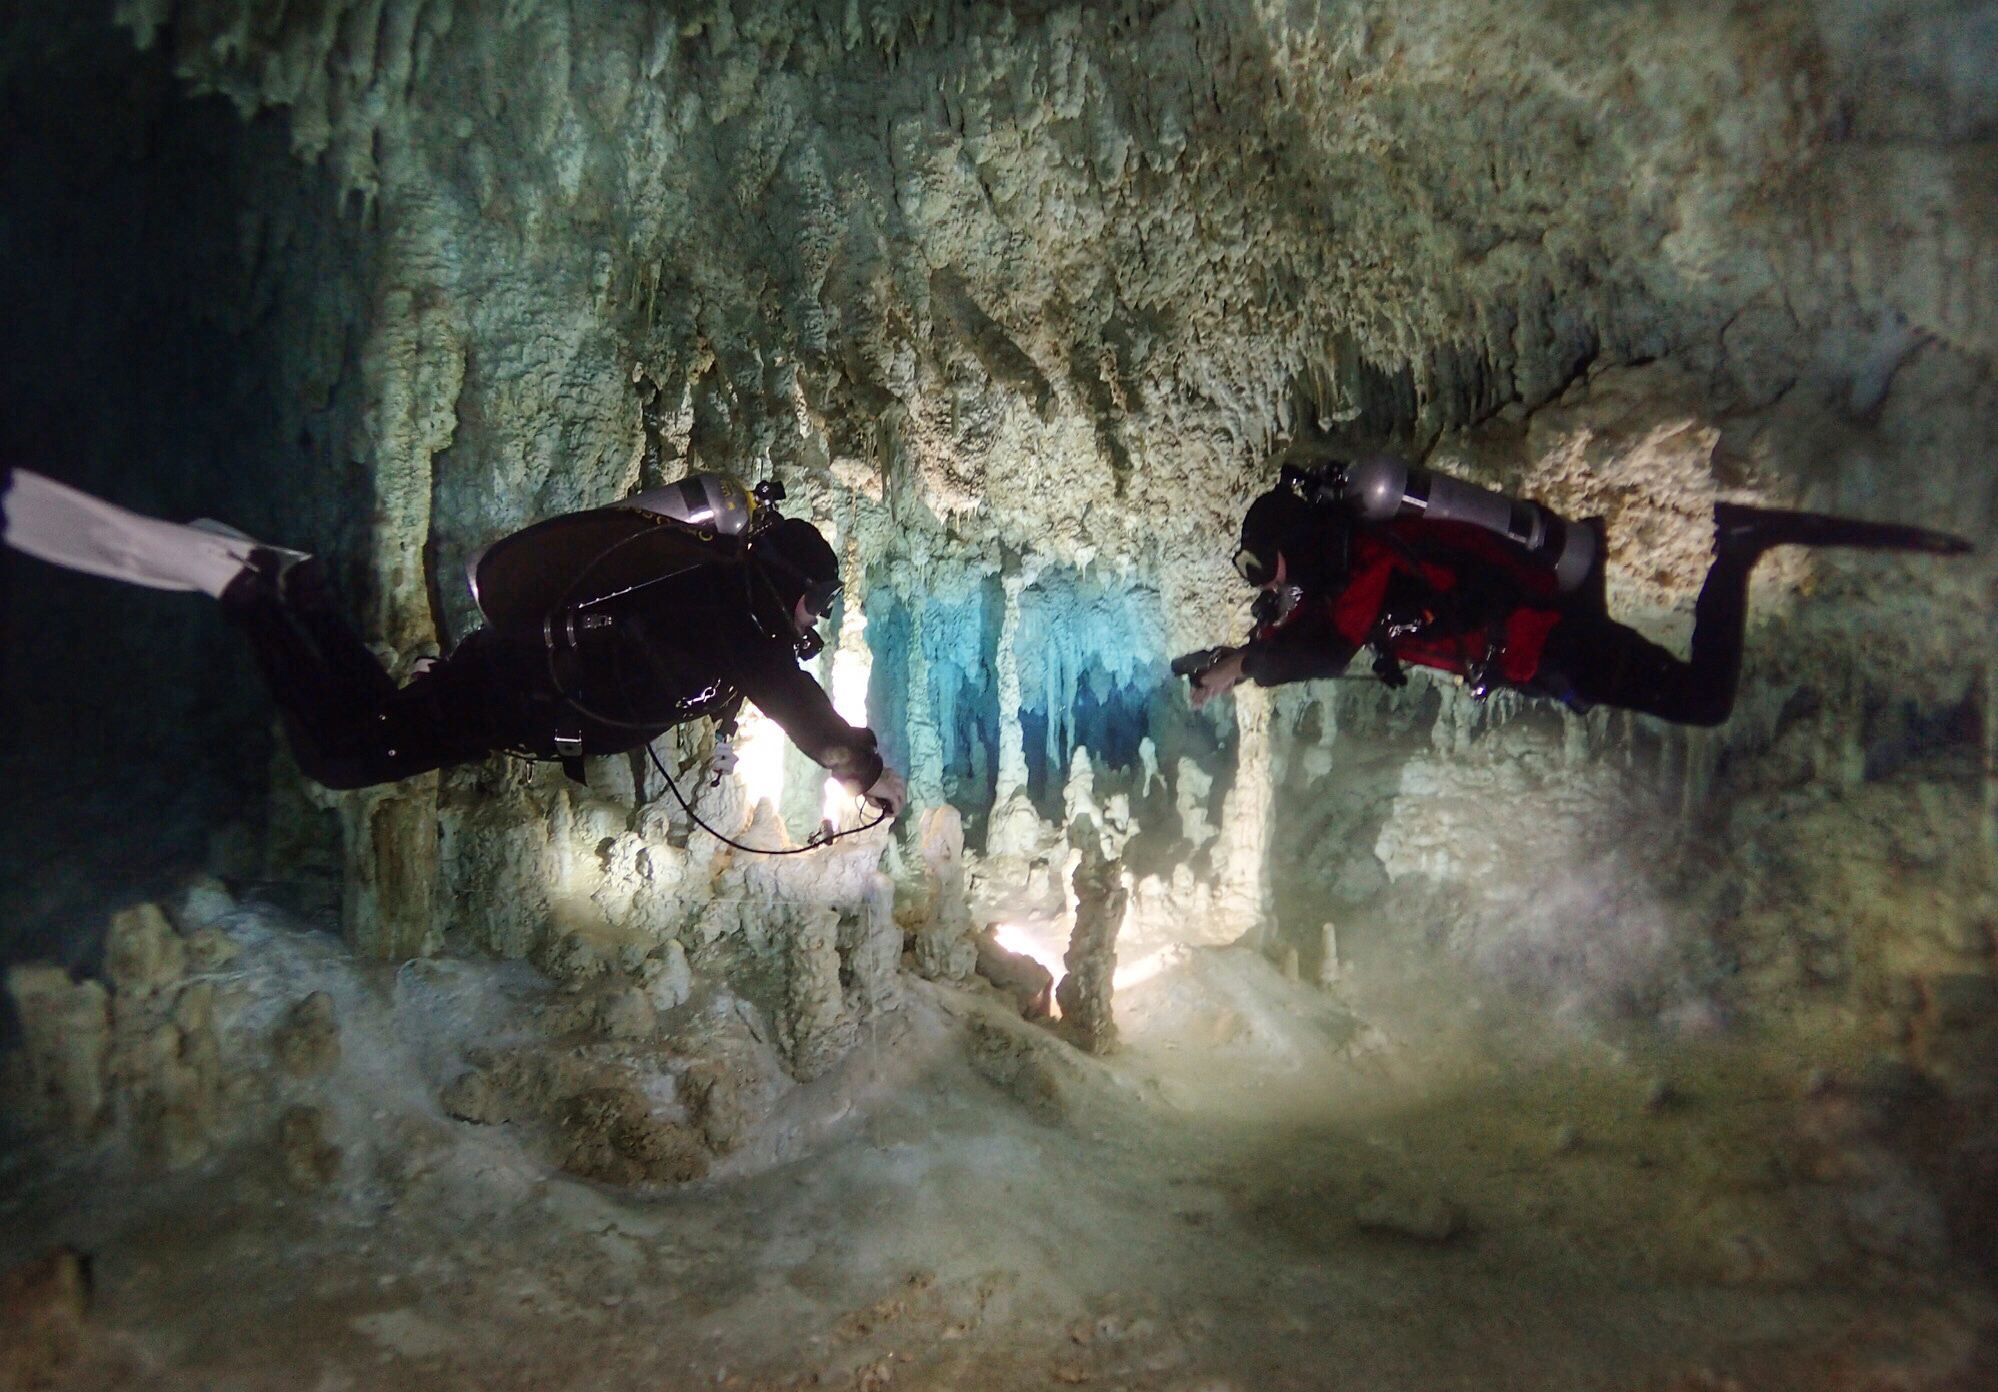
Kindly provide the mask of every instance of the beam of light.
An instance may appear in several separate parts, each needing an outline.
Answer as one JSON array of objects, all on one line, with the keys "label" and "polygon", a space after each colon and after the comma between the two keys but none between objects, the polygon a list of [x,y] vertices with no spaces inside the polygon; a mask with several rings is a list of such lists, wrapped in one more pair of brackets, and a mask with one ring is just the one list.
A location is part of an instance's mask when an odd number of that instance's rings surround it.
[{"label": "beam of light", "polygon": [[784,760],[787,738],[779,726],[749,703],[745,703],[739,716],[735,744],[738,755],[736,774],[744,782],[751,810],[765,798],[780,808],[784,783]]},{"label": "beam of light", "polygon": [[[867,726],[868,720],[866,696],[871,676],[872,656],[864,637],[866,620],[858,605],[849,602],[843,613],[838,644],[831,655],[830,695],[836,712],[852,726]],[[856,799],[839,783],[830,777],[824,780],[822,811],[824,818],[841,827],[854,825],[865,810],[856,811]]]},{"label": "beam of light", "polygon": [[1180,955],[1168,948],[1147,955],[1127,965],[1120,965],[1113,975],[1112,992],[1127,990],[1155,977],[1167,967],[1180,959]]},{"label": "beam of light", "polygon": [[1068,972],[1063,957],[1065,945],[1052,941],[1059,933],[1058,925],[1050,923],[1045,934],[1038,934],[1024,925],[1006,922],[993,924],[992,931],[997,944],[1008,951],[1031,958],[1050,972],[1057,987]]}]

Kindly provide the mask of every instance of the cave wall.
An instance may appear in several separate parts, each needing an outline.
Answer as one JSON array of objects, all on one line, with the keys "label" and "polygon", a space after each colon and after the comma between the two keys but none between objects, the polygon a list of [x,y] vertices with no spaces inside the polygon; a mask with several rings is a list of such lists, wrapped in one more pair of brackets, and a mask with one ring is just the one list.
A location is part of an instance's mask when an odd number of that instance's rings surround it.
[{"label": "cave wall", "polygon": [[[368,484],[348,382],[371,274],[371,234],[339,213],[337,187],[289,153],[286,120],[276,112],[246,120],[222,100],[192,97],[163,51],[137,52],[106,6],[18,6],[0,17],[0,297],[7,305],[0,369],[0,464],[35,469],[160,516],[218,516],[273,540],[338,545]],[[0,749],[0,957],[94,962],[104,914],[124,898],[163,891],[188,870],[211,862],[235,875],[260,874],[271,720],[246,651],[209,604],[61,572],[10,551],[0,552],[4,617]]]},{"label": "cave wall", "polygon": [[[1140,918],[1309,939],[1272,909],[1321,874],[1372,885],[1395,857],[1282,838],[1285,826],[1342,826],[1337,783],[1296,778],[1297,704],[1250,692],[1229,714],[1189,716],[1163,676],[1167,653],[1235,635],[1242,620],[1226,541],[1279,451],[1387,445],[1611,524],[1612,604],[1667,642],[1684,636],[1715,496],[1758,498],[1990,530],[1990,85],[1987,11],[1960,4],[1676,6],[730,3],[667,6],[348,0],[310,7],[124,0],[114,12],[141,53],[288,142],[322,225],[366,250],[285,297],[260,360],[282,377],[273,413],[290,423],[310,399],[349,427],[340,445],[268,453],[314,497],[309,538],[333,548],[371,635],[408,662],[471,624],[462,561],[522,522],[706,467],[781,478],[846,551],[871,663],[870,708],[923,803],[954,799],[999,879],[1066,851],[1059,829],[1076,807],[1126,797]],[[1690,744],[1625,721],[1582,735],[1541,722],[1535,739],[1585,772],[1668,748],[1673,788],[1785,778],[1841,786],[1950,748],[1977,758],[1990,647],[1988,566],[1788,558],[1765,567],[1743,711],[1725,734]],[[512,954],[547,946],[549,827],[615,825],[628,835],[659,789],[613,768],[590,795],[491,769],[331,803],[343,825],[348,928],[374,951],[421,950],[446,926]],[[1455,755],[1486,722],[1429,692],[1410,728]],[[280,776],[277,823],[317,825]],[[607,883],[592,842],[553,853]],[[1952,775],[1979,816],[1993,807],[1975,772]],[[816,809],[786,797],[794,834]],[[356,326],[335,354],[323,323]],[[287,839],[277,859],[327,854]],[[1414,783],[1414,806],[1452,791]]]}]

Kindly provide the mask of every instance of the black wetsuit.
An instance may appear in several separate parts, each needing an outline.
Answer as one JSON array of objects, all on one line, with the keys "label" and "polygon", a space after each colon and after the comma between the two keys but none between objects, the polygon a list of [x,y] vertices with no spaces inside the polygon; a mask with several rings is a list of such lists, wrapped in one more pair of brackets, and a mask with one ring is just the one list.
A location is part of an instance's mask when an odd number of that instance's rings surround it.
[{"label": "black wetsuit", "polygon": [[1402,663],[1456,672],[1483,687],[1500,685],[1562,700],[1576,709],[1605,704],[1691,725],[1719,725],[1732,711],[1744,645],[1749,575],[1762,546],[1723,543],[1697,600],[1689,660],[1683,660],[1604,613],[1599,600],[1556,593],[1552,573],[1510,542],[1469,524],[1414,519],[1367,527],[1329,510],[1310,534],[1285,545],[1303,596],[1283,619],[1261,625],[1243,653],[1243,675],[1265,686],[1338,675],[1364,645],[1393,659],[1380,667],[1391,680]]},{"label": "black wetsuit", "polygon": [[569,592],[546,624],[525,621],[473,631],[446,657],[398,688],[310,574],[287,576],[282,601],[276,585],[257,577],[224,593],[224,608],[248,634],[303,771],[328,788],[349,789],[390,782],[440,767],[481,760],[496,750],[565,761],[577,773],[576,758],[635,750],[682,721],[705,715],[727,719],[745,697],[779,725],[800,749],[837,777],[866,788],[883,770],[873,734],[840,718],[823,689],[800,666],[783,601],[746,559],[725,558],[677,569],[620,595],[581,606]]}]

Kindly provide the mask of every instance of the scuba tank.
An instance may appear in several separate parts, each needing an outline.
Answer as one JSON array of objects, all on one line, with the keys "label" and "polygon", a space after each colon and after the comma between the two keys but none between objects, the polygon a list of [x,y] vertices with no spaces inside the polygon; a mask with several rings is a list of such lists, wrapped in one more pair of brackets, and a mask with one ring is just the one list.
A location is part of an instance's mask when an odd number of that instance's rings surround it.
[{"label": "scuba tank", "polygon": [[[719,684],[646,717],[626,697],[619,663],[634,595],[651,594],[637,602],[671,607],[681,578],[719,566],[739,572],[746,587],[755,572],[745,561],[758,538],[781,520],[775,506],[786,494],[774,479],[750,489],[732,477],[701,472],[608,506],[548,518],[492,543],[469,558],[467,568],[473,597],[488,628],[542,650],[549,688],[565,706],[552,737],[558,755],[567,759],[581,753],[584,719],[613,729],[648,730],[669,726],[728,699]],[[744,593],[759,626],[771,631],[753,598]]]},{"label": "scuba tank", "polygon": [[1301,486],[1307,499],[1339,504],[1362,521],[1378,523],[1414,517],[1471,524],[1511,540],[1553,571],[1560,592],[1574,592],[1601,563],[1600,544],[1593,528],[1567,520],[1540,503],[1515,499],[1386,455],[1375,455],[1314,475],[1286,466],[1286,481]]},{"label": "scuba tank", "polygon": [[[771,482],[759,486],[754,495],[737,479],[711,472],[702,472],[665,486],[644,491],[616,505],[660,515],[686,526],[720,536],[740,537],[755,529],[759,502],[773,503],[783,498],[782,486]],[[766,490],[775,489],[774,496],[766,496]]]},{"label": "scuba tank", "polygon": [[547,613],[579,603],[598,602],[658,578],[662,573],[732,554],[777,517],[774,505],[784,497],[782,485],[770,480],[751,490],[736,479],[715,473],[699,473],[605,507],[545,519],[476,551],[465,564],[473,597],[487,626],[504,629],[538,626]]}]

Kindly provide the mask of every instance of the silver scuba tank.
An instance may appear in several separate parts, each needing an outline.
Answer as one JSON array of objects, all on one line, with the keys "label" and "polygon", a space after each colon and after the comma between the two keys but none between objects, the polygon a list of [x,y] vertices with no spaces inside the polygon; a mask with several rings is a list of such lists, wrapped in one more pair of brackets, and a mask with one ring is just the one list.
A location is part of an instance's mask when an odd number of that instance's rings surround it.
[{"label": "silver scuba tank", "polygon": [[628,547],[635,537],[659,531],[656,523],[633,513],[667,518],[685,527],[689,546],[720,538],[742,538],[775,516],[773,503],[784,495],[780,484],[764,483],[753,493],[736,479],[713,473],[699,473],[607,506],[545,519],[473,552],[465,566],[473,598],[489,627],[537,623],[549,610],[571,606],[579,597],[571,590],[579,577],[596,574],[609,594],[659,578],[660,553],[648,542],[643,550]]},{"label": "silver scuba tank", "polygon": [[1472,524],[1513,541],[1553,569],[1558,589],[1564,593],[1578,588],[1599,561],[1597,534],[1589,527],[1569,521],[1539,503],[1516,499],[1382,454],[1360,459],[1345,469],[1340,500],[1363,520],[1381,522],[1412,517]]},{"label": "silver scuba tank", "polygon": [[647,511],[719,536],[741,536],[749,530],[756,505],[749,489],[732,477],[704,471],[625,499],[619,506]]}]

